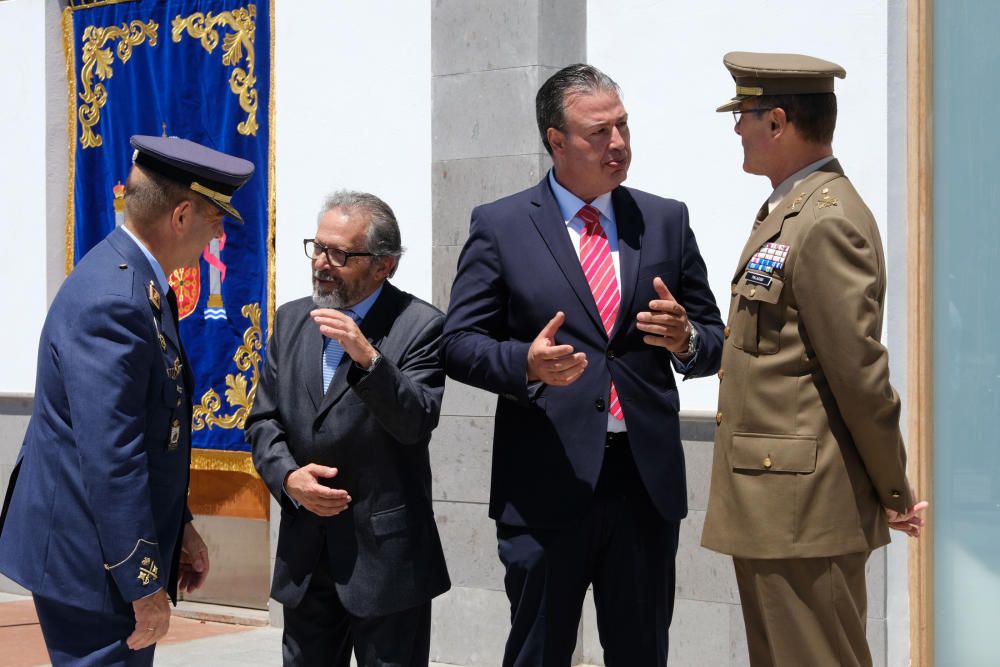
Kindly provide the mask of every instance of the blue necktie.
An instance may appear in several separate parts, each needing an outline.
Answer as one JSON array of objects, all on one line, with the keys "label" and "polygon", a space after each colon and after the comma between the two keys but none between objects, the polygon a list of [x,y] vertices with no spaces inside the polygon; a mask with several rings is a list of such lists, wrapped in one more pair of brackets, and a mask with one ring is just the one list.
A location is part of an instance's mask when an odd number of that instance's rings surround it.
[{"label": "blue necktie", "polygon": [[[323,364],[323,389],[325,393],[328,389],[338,366],[344,355],[344,350],[340,343],[333,339],[324,337]],[[345,310],[340,312],[342,312],[350,317],[357,323],[356,314],[350,310]]]}]

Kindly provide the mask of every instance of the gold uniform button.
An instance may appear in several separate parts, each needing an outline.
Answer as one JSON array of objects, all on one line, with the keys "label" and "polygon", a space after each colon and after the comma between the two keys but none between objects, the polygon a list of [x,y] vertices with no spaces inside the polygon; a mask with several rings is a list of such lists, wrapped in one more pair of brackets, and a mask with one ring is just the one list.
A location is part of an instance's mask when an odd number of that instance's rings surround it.
[{"label": "gold uniform button", "polygon": [[901,497],[901,493],[897,490],[891,490],[890,494],[892,498],[897,499]]},{"label": "gold uniform button", "polygon": [[773,465],[772,461],[769,456],[763,459],[762,464],[765,469],[770,469]]},{"label": "gold uniform button", "polygon": [[725,373],[724,369],[720,369],[718,372],[718,377],[720,380],[724,378]]},{"label": "gold uniform button", "polygon": [[729,338],[731,332],[731,328],[727,326],[727,327],[724,328],[724,338],[727,339]]},{"label": "gold uniform button", "polygon": [[734,284],[732,284],[731,287],[731,295],[734,296],[737,294],[737,286]]},{"label": "gold uniform button", "polygon": [[721,425],[722,419],[722,412],[720,411],[721,412],[717,412],[716,419],[716,421],[717,425]]},{"label": "gold uniform button", "polygon": [[755,296],[756,292],[756,287],[751,287],[750,291],[749,292],[749,296],[751,297]]}]

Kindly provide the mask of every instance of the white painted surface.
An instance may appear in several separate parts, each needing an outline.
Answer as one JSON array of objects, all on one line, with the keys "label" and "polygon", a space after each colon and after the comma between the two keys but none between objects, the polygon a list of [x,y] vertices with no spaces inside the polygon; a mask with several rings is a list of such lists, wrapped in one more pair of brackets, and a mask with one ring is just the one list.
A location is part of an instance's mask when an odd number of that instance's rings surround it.
[{"label": "white painted surface", "polygon": [[430,3],[408,3],[383,0],[360,2],[295,1],[275,3],[276,40],[277,300],[279,304],[311,293],[310,267],[302,249],[302,239],[314,236],[317,214],[327,193],[344,188],[372,192],[387,201],[400,223],[403,244],[407,249],[393,283],[429,301],[431,284],[431,134]]},{"label": "white painted surface", "polygon": [[[44,3],[33,0],[7,0],[0,3],[0,69],[0,87],[4,101],[0,106],[0,214],[0,311],[5,319],[5,326],[0,327],[0,349],[4,350],[0,370],[0,393],[33,391],[38,338],[46,311],[45,222],[46,187],[45,157],[45,56]],[[50,239],[54,243],[62,243],[61,239]]]},{"label": "white painted surface", "polygon": [[[314,234],[317,213],[325,195],[341,187],[369,191],[385,199],[396,212],[407,251],[393,282],[429,301],[431,284],[431,253],[430,4],[381,1],[362,3],[331,3],[320,0],[275,3],[275,100],[277,227],[277,304],[305,295],[311,289],[308,263],[302,253],[301,240]],[[33,391],[37,343],[47,306],[45,292],[46,246],[62,247],[64,238],[45,238],[45,188],[66,192],[63,181],[45,179],[45,110],[44,3],[33,0],[0,0],[0,62],[18,65],[0,68],[0,89],[12,104],[0,105],[0,123],[5,141],[0,159],[0,199],[5,203],[0,218],[4,241],[0,246],[0,312],[16,315],[17,325],[0,328],[0,344],[5,351],[0,376],[0,393]]]},{"label": "white painted surface", "polygon": [[[730,114],[717,114],[714,109],[734,95],[734,83],[721,61],[727,51],[759,51],[804,53],[837,62],[847,70],[847,78],[836,82],[839,110],[834,150],[849,177],[872,210],[886,236],[886,106],[887,19],[885,6],[865,0],[844,0],[831,12],[825,4],[795,0],[768,0],[749,3],[732,0],[704,0],[700,2],[621,2],[617,0],[588,0],[588,60],[614,78],[623,88],[625,105],[630,115],[633,161],[627,185],[686,202],[703,257],[707,262],[711,286],[725,318],[729,301],[729,283],[756,212],[772,189],[767,179],[742,172],[742,151]],[[715,411],[718,381],[713,378],[684,383],[681,389],[681,409]]]}]

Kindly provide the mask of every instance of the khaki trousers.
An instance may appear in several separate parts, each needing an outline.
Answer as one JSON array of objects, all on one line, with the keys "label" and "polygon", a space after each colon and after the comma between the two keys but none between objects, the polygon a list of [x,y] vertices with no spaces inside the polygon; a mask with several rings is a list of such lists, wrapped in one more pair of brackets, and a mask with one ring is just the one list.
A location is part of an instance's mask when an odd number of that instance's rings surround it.
[{"label": "khaki trousers", "polygon": [[867,600],[865,567],[870,551],[832,557],[785,559],[733,559],[741,599],[751,667],[871,667],[872,660],[866,638],[866,616]]}]

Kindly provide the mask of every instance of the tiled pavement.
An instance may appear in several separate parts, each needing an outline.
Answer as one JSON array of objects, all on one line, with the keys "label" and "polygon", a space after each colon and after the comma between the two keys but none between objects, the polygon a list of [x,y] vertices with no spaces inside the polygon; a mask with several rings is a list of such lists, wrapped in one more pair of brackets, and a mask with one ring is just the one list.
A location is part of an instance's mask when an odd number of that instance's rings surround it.
[{"label": "tiled pavement", "polygon": [[[273,667],[281,664],[280,629],[197,620],[176,616],[172,618],[169,633],[157,646],[154,663],[158,667],[196,667],[202,665],[217,667]],[[0,667],[33,667],[49,663],[31,598],[0,593]],[[435,667],[449,667],[436,663],[431,663]]]}]

